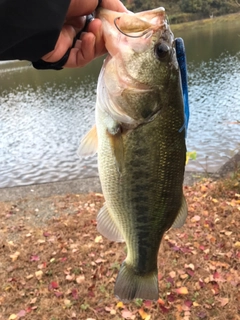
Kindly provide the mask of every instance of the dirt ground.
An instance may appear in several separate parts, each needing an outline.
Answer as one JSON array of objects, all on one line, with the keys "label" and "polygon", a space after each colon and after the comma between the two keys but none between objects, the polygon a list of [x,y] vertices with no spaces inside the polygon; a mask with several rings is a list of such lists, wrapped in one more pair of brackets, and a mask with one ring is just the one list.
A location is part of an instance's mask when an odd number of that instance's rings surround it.
[{"label": "dirt ground", "polygon": [[240,238],[239,234],[240,224],[240,180],[238,176],[233,179],[216,182],[205,180],[191,187],[184,187],[189,209],[187,222],[183,228],[167,232],[162,242],[158,257],[159,279],[159,300],[154,302],[137,299],[126,305],[113,296],[114,283],[120,266],[126,255],[126,244],[116,244],[102,237],[96,230],[96,215],[104,200],[102,194],[70,194],[62,196],[18,200],[0,203],[0,320],[18,319],[45,320],[70,320],[82,319],[86,320],[155,319],[202,319],[235,320],[240,319]]}]

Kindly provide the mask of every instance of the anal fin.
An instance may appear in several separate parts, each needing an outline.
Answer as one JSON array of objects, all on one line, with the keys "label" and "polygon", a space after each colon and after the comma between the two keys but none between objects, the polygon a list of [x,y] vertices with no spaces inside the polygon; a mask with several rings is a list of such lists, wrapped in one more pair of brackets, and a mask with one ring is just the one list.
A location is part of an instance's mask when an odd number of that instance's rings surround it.
[{"label": "anal fin", "polygon": [[121,233],[118,228],[116,224],[113,220],[109,213],[106,203],[105,203],[103,207],[100,210],[97,217],[97,230],[105,237],[111,241],[120,242],[124,242],[124,240]]}]

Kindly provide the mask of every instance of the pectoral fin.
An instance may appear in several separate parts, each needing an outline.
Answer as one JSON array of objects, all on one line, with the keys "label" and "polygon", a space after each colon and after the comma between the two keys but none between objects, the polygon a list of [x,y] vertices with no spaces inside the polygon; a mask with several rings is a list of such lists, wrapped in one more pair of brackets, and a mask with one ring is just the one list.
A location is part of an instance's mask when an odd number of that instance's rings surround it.
[{"label": "pectoral fin", "polygon": [[97,151],[98,146],[98,142],[96,126],[95,124],[90,130],[83,138],[78,149],[77,153],[79,157],[86,157],[94,155]]},{"label": "pectoral fin", "polygon": [[112,218],[105,203],[103,207],[100,210],[97,217],[97,230],[105,237],[111,241],[120,242],[124,242],[124,240],[118,228]]},{"label": "pectoral fin", "polygon": [[107,129],[107,134],[114,158],[115,158],[115,162],[117,170],[120,174],[122,171],[124,159],[124,151],[122,135],[122,129],[121,124],[108,115],[106,115],[104,119],[104,123]]},{"label": "pectoral fin", "polygon": [[187,205],[186,200],[184,196],[182,196],[182,205],[174,222],[175,223],[173,223],[171,228],[179,228],[183,226],[186,220],[187,216]]},{"label": "pectoral fin", "polygon": [[109,134],[109,138],[116,164],[117,170],[120,173],[122,173],[124,158],[124,150],[122,136],[120,129],[119,132],[118,132],[114,135]]}]

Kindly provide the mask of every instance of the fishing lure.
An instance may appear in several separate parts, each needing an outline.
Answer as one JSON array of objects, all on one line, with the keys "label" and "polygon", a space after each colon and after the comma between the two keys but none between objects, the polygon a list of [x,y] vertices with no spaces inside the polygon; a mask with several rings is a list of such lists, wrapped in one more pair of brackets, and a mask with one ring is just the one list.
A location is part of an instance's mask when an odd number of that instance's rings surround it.
[{"label": "fishing lure", "polygon": [[179,131],[181,132],[185,127],[185,132],[187,132],[187,131],[189,120],[190,113],[189,108],[188,90],[187,75],[187,65],[185,48],[183,39],[181,38],[176,38],[175,41],[176,52],[177,60],[179,65],[181,77],[182,89],[184,105],[184,115],[185,121],[183,126]]}]

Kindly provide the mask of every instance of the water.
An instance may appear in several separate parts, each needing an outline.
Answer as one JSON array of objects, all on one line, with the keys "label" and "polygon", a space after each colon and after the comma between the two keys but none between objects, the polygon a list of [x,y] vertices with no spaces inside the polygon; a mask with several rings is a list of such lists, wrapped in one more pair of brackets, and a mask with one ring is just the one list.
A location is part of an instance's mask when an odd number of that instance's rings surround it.
[{"label": "water", "polygon": [[[73,179],[86,177],[97,176],[97,164],[96,156],[80,162],[76,154],[80,139],[91,127],[94,123],[94,107],[96,96],[96,89],[97,77],[102,64],[102,59],[98,59],[83,69],[73,70],[51,71],[36,71],[26,62],[0,62],[0,69],[0,175],[0,187],[8,187]],[[240,22],[237,24],[213,25],[197,30],[188,30],[174,34],[184,38],[187,52],[189,75],[189,94],[191,113],[187,142],[188,150],[197,152],[197,160],[188,162],[187,170],[215,172],[240,146],[240,125],[236,124],[240,117]]]},{"label": "water", "polygon": [[184,32],[175,33],[176,36],[182,36],[185,42],[188,60],[189,82],[189,96],[191,112],[187,142],[188,151],[196,150],[197,154],[197,160],[189,162],[186,169],[190,171],[202,171],[215,172],[240,149],[240,123],[236,124],[240,119],[240,19],[236,22],[231,22],[216,24],[213,18],[212,24],[200,29],[184,30]]}]

